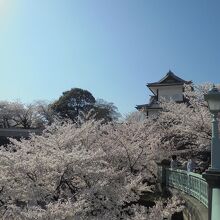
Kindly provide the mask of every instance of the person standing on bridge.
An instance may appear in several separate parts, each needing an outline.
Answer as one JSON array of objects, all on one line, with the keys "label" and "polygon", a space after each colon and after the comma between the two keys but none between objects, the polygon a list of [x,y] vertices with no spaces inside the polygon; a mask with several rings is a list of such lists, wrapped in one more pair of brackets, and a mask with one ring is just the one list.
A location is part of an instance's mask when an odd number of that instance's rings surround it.
[{"label": "person standing on bridge", "polygon": [[172,155],[171,157],[170,168],[173,169],[177,169],[178,166],[177,157],[176,155]]},{"label": "person standing on bridge", "polygon": [[195,162],[193,157],[191,156],[190,156],[188,161],[187,164],[187,172],[195,172],[197,166]]}]

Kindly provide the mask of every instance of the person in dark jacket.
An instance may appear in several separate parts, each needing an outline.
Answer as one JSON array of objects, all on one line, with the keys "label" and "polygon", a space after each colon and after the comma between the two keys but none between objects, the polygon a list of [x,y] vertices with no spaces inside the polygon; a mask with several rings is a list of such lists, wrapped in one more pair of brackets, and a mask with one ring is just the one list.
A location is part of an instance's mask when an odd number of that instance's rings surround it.
[{"label": "person in dark jacket", "polygon": [[172,155],[171,158],[170,168],[173,169],[177,169],[178,166],[177,157],[176,155]]}]

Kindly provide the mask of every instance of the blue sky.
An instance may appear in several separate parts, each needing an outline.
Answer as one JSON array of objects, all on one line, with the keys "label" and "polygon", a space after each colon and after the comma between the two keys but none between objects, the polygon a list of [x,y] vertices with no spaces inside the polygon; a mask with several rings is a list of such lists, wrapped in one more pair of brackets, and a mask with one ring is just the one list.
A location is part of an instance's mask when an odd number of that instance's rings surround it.
[{"label": "blue sky", "polygon": [[77,87],[89,90],[97,98],[102,98],[110,102],[114,102],[122,114],[126,114],[135,110],[135,105],[147,103],[149,92],[145,85],[149,82],[157,81],[165,75],[170,69],[185,80],[192,80],[196,83],[209,82],[219,83],[220,69],[220,0],[214,0],[72,0],[0,0],[0,100],[20,100],[24,102],[31,102],[35,100],[47,100],[52,101],[58,98],[64,91]]}]

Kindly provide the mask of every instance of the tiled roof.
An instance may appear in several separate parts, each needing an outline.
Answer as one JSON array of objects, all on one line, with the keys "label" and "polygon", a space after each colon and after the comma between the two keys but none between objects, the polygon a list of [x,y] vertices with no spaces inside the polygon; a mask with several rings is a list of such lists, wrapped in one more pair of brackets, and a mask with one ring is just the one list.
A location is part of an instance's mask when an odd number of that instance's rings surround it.
[{"label": "tiled roof", "polygon": [[[193,81],[188,81],[184,80],[181,78],[177,76],[170,70],[169,71],[161,80],[160,80],[156,82],[152,83],[148,83],[147,85],[152,92],[154,93],[154,92],[151,88],[151,87],[162,86],[169,86],[176,85],[191,84],[192,82]],[[162,109],[159,105],[159,103],[156,96],[151,96],[149,103],[149,104],[138,105],[135,107],[137,110],[146,109]]]},{"label": "tiled roof", "polygon": [[155,86],[159,86],[174,85],[179,85],[188,84],[192,82],[190,81],[183,80],[182,78],[181,78],[177,76],[170,70],[169,71],[169,72],[160,80],[156,82],[150,83],[147,84],[148,87]]},{"label": "tiled roof", "polygon": [[136,108],[137,110],[144,109],[161,109],[161,107],[159,105],[158,101],[156,100],[156,96],[151,96],[149,104],[137,105]]}]

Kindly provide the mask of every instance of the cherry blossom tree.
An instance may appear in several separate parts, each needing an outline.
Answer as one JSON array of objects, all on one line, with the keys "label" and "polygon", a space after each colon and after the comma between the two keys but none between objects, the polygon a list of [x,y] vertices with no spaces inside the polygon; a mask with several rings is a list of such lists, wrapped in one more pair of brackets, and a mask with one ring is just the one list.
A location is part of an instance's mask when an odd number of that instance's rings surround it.
[{"label": "cherry blossom tree", "polygon": [[[147,219],[154,219],[154,209],[150,210],[144,210],[136,204],[139,199],[140,193],[139,189],[144,187],[148,190],[154,190],[147,183],[150,178],[155,178],[156,170],[156,166],[153,160],[155,156],[153,151],[150,150],[147,139],[150,120],[143,122],[133,123],[129,122],[102,124],[101,122],[89,121],[79,125],[68,122],[55,123],[48,127],[40,137],[35,135],[29,140],[24,140],[20,141],[12,140],[12,144],[6,149],[2,147],[0,154],[0,215],[2,219],[101,219],[137,219],[137,215]],[[166,209],[161,206],[156,205],[155,209]],[[168,208],[171,216],[175,209]],[[159,219],[163,219],[161,214]]]},{"label": "cherry blossom tree", "polygon": [[194,152],[210,150],[211,132],[211,116],[207,104],[204,100],[204,94],[213,86],[207,83],[202,85],[193,85],[193,91],[191,86],[185,85],[185,96],[189,102],[183,103],[177,103],[172,100],[168,102],[165,101],[161,103],[163,110],[158,117],[154,122],[151,127],[151,132],[149,132],[149,137],[151,141],[152,147],[154,149],[157,151],[164,151],[161,155],[165,156],[171,154],[181,153],[181,151],[186,152]]},{"label": "cherry blossom tree", "polygon": [[194,90],[189,87],[185,86],[185,95],[188,100],[188,103],[162,102],[163,110],[157,118],[141,118],[135,114],[120,122],[112,122],[104,124],[100,121],[88,120],[82,120],[78,123],[59,121],[47,127],[41,136],[33,135],[31,139],[19,141],[13,140],[11,145],[0,150],[0,215],[2,219],[86,219],[90,220],[130,219],[134,220],[141,219],[159,220],[171,216],[174,212],[182,210],[181,202],[174,198],[168,201],[166,207],[162,201],[158,201],[154,207],[149,209],[138,205],[141,189],[152,191],[156,190],[155,185],[151,185],[152,179],[156,182],[156,175],[157,167],[155,161],[166,158],[171,154],[186,151],[190,152],[203,151],[209,148],[211,136],[210,114],[206,103],[203,98],[203,94],[210,88],[210,84],[193,86]]},{"label": "cherry blossom tree", "polygon": [[12,120],[13,111],[12,113],[10,106],[10,102],[6,101],[1,101],[0,104],[0,126],[3,128],[7,128],[13,126],[14,124]]},{"label": "cherry blossom tree", "polygon": [[[36,113],[38,120],[37,119],[39,126],[46,125],[50,125],[56,120],[58,120],[58,118],[55,113],[52,109],[51,107],[51,103],[47,101],[43,100],[39,100],[34,103]],[[35,124],[37,124],[36,121]]]},{"label": "cherry blossom tree", "polygon": [[56,119],[54,112],[51,109],[49,103],[48,103],[44,101],[38,101],[31,104],[25,104],[21,102],[17,101],[11,102],[5,101],[1,101],[0,104],[0,126],[3,128],[19,127],[22,128],[39,128],[52,123],[54,119]]}]

